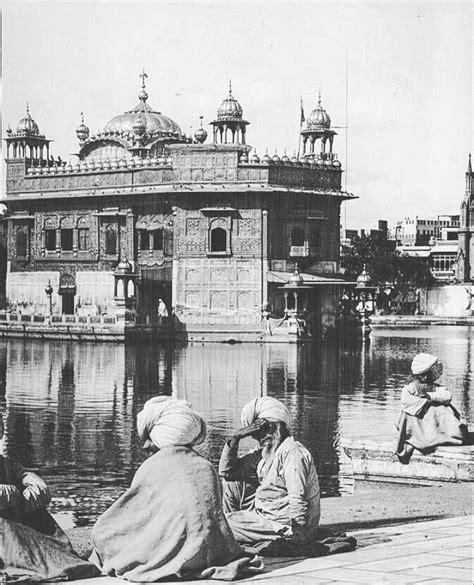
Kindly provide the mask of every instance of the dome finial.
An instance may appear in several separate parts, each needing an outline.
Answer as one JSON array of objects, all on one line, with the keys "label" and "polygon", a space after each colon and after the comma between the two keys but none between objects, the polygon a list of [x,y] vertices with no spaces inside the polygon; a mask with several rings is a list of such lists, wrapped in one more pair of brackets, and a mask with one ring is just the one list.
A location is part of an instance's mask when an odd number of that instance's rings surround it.
[{"label": "dome finial", "polygon": [[470,173],[472,173],[471,155],[471,154],[472,153],[469,153],[468,162],[467,172]]},{"label": "dome finial", "polygon": [[321,106],[321,91],[319,91],[318,100],[318,105]]},{"label": "dome finial", "polygon": [[85,125],[84,120],[84,112],[81,112],[81,123],[76,130],[76,134],[79,140],[80,145],[82,146],[89,137],[90,133],[90,132],[89,128]]},{"label": "dome finial", "polygon": [[142,73],[138,76],[142,78],[142,89],[145,89],[145,80],[148,76],[143,67],[142,72]]},{"label": "dome finial", "polygon": [[26,105],[26,112],[28,116],[29,114],[29,103],[27,100]]},{"label": "dome finial", "polygon": [[229,80],[229,96],[232,96],[232,81],[230,77]]},{"label": "dome finial", "polygon": [[194,137],[196,142],[201,144],[204,143],[207,138],[207,133],[205,129],[203,127],[203,115],[199,115],[200,121],[200,128],[195,132]]},{"label": "dome finial", "polygon": [[144,102],[148,99],[148,95],[145,88],[145,79],[149,77],[148,76],[143,67],[142,73],[138,76],[143,79],[142,80],[141,91],[138,96],[140,100]]}]

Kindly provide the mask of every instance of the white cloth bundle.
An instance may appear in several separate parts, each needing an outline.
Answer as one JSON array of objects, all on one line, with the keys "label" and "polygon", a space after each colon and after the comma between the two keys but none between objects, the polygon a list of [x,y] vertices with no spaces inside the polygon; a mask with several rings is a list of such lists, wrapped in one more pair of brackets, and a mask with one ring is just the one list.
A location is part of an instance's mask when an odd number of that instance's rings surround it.
[{"label": "white cloth bundle", "polygon": [[159,396],[146,401],[142,411],[137,416],[137,427],[139,435],[144,441],[149,438],[158,449],[170,446],[196,445],[204,441],[206,434],[206,424],[200,415],[192,409],[190,403],[184,400],[175,399],[167,396]]},{"label": "white cloth bundle", "polygon": [[248,426],[258,418],[265,419],[271,421],[277,421],[284,422],[289,428],[291,420],[290,412],[284,404],[275,398],[269,397],[263,397],[254,399],[248,403],[242,408],[241,417],[241,422],[244,427]]}]

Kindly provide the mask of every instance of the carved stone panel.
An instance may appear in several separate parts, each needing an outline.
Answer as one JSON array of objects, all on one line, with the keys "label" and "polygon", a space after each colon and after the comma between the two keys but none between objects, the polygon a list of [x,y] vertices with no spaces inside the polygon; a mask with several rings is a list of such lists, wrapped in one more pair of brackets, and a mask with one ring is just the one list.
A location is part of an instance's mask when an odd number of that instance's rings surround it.
[{"label": "carved stone panel", "polygon": [[228,295],[227,291],[210,291],[210,310],[219,310],[227,309],[227,299]]},{"label": "carved stone panel", "polygon": [[203,220],[200,218],[186,218],[186,236],[191,237],[197,237],[202,236],[202,232]]},{"label": "carved stone panel", "polygon": [[251,291],[247,290],[237,291],[237,306],[238,310],[249,309],[253,309],[253,296]]}]

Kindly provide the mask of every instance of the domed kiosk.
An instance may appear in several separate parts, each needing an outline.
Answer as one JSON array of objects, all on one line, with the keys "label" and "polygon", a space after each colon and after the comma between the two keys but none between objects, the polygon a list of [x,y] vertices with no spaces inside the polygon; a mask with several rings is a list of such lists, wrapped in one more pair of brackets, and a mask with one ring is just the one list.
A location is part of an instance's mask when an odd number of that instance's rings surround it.
[{"label": "domed kiosk", "polygon": [[[318,103],[315,109],[311,112],[306,121],[306,127],[301,132],[303,140],[303,156],[308,159],[314,159],[315,154],[319,160],[333,159],[333,143],[334,137],[337,133],[330,128],[331,124],[331,118],[321,104],[321,94],[319,92]],[[320,139],[320,153],[316,152],[315,145]]]}]

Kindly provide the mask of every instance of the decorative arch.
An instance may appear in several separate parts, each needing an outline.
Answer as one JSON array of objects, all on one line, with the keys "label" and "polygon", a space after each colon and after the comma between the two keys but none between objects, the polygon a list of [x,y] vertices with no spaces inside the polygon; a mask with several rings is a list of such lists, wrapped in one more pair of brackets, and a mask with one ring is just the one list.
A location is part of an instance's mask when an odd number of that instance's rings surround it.
[{"label": "decorative arch", "polygon": [[77,227],[80,228],[86,228],[90,227],[90,220],[89,216],[79,216],[77,220]]},{"label": "decorative arch", "polygon": [[57,217],[55,216],[53,217],[46,217],[44,220],[44,229],[56,229],[57,227]]},{"label": "decorative arch", "polygon": [[60,228],[63,229],[73,229],[74,227],[74,220],[73,216],[63,216],[60,220]]}]

